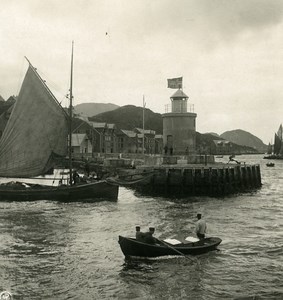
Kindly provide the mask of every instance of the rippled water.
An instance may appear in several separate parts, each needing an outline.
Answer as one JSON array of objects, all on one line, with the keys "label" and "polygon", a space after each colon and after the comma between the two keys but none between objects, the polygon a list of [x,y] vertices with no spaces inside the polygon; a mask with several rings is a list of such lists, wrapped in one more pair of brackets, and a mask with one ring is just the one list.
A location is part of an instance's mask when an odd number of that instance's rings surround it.
[{"label": "rippled water", "polygon": [[[137,196],[130,190],[121,187],[118,202],[80,203],[60,203],[48,201],[38,201],[26,203],[0,202],[0,291],[7,290],[13,294],[13,299],[245,299],[283,299],[283,161],[275,161],[275,168],[267,168],[261,156],[238,156],[237,160],[261,164],[262,188],[252,193],[230,197],[220,198],[199,197],[179,199],[154,198]],[[156,236],[161,238],[174,237],[179,238],[193,235],[196,212],[202,212],[207,221],[209,229],[208,235],[221,237],[223,241],[218,251],[199,256],[193,262],[183,257],[174,257],[150,260],[135,260],[126,263],[117,241],[119,234],[132,236],[138,223],[144,231],[152,224],[156,229]]]}]

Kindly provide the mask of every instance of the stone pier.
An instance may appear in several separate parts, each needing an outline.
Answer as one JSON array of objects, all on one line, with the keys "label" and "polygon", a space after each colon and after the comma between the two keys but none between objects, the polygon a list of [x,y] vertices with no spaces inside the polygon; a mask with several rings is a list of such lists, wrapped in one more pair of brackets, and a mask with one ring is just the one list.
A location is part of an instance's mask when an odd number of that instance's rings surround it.
[{"label": "stone pier", "polygon": [[146,166],[141,166],[135,171],[142,172],[147,172],[152,171],[152,176],[147,179],[147,180],[139,182],[135,187],[135,189],[146,194],[175,195],[181,195],[185,196],[196,195],[221,196],[240,193],[250,191],[261,187],[261,178],[260,167],[259,165],[237,164],[231,164],[216,163],[207,165],[197,164],[192,164],[180,165],[176,164],[172,165]]}]

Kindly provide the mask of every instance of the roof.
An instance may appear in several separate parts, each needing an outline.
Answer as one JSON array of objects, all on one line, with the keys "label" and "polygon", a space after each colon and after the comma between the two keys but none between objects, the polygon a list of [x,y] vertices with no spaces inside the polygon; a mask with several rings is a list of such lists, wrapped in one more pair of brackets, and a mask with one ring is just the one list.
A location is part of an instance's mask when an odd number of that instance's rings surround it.
[{"label": "roof", "polygon": [[72,145],[73,147],[80,146],[85,139],[86,138],[86,134],[72,134]]},{"label": "roof", "polygon": [[173,98],[189,98],[183,91],[179,89],[180,90],[178,90],[170,97]]},{"label": "roof", "polygon": [[114,129],[115,128],[115,124],[107,124],[107,127],[110,129]]},{"label": "roof", "polygon": [[90,123],[88,117],[80,114],[76,115],[77,118],[83,120],[85,122]]},{"label": "roof", "polygon": [[154,134],[155,136],[155,131],[153,130],[144,130],[140,128],[135,128],[139,133],[150,134]]},{"label": "roof", "polygon": [[137,134],[135,132],[128,130],[121,130],[121,132],[122,132],[129,137],[134,138],[132,137],[136,137]]},{"label": "roof", "polygon": [[94,122],[90,121],[89,124],[94,128],[104,128],[108,125],[104,122]]}]

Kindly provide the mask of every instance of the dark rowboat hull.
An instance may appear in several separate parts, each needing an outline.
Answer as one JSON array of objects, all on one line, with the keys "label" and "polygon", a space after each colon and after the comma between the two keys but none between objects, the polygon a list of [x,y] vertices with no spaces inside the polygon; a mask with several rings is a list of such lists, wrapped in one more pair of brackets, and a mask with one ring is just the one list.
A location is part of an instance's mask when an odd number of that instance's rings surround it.
[{"label": "dark rowboat hull", "polygon": [[[161,244],[157,244],[153,245],[140,242],[133,238],[130,238],[119,236],[119,242],[121,249],[123,253],[126,257],[130,256],[145,257],[155,257],[173,255],[196,255],[206,253],[217,249],[217,246],[223,241],[219,238],[215,237],[205,238],[202,242],[189,243],[185,244],[173,245],[168,244],[168,246]],[[173,250],[176,249],[177,251]]]},{"label": "dark rowboat hull", "polygon": [[17,187],[6,185],[0,186],[0,201],[8,200],[15,201],[23,201],[46,200],[52,200],[65,202],[68,201],[80,201],[82,200],[91,202],[95,202],[101,199],[106,199],[115,200],[118,198],[118,194],[119,186],[112,184],[107,183],[105,180],[95,182],[77,185],[69,186],[60,186],[56,187],[48,186],[34,185],[28,188],[24,187]]}]

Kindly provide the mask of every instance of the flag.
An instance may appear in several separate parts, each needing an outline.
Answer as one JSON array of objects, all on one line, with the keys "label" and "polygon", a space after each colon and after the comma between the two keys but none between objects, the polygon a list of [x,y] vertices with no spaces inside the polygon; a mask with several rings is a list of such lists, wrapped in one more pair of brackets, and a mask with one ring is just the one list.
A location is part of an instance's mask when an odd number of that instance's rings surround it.
[{"label": "flag", "polygon": [[177,78],[167,79],[168,84],[168,88],[177,89],[182,88],[182,77]]}]

